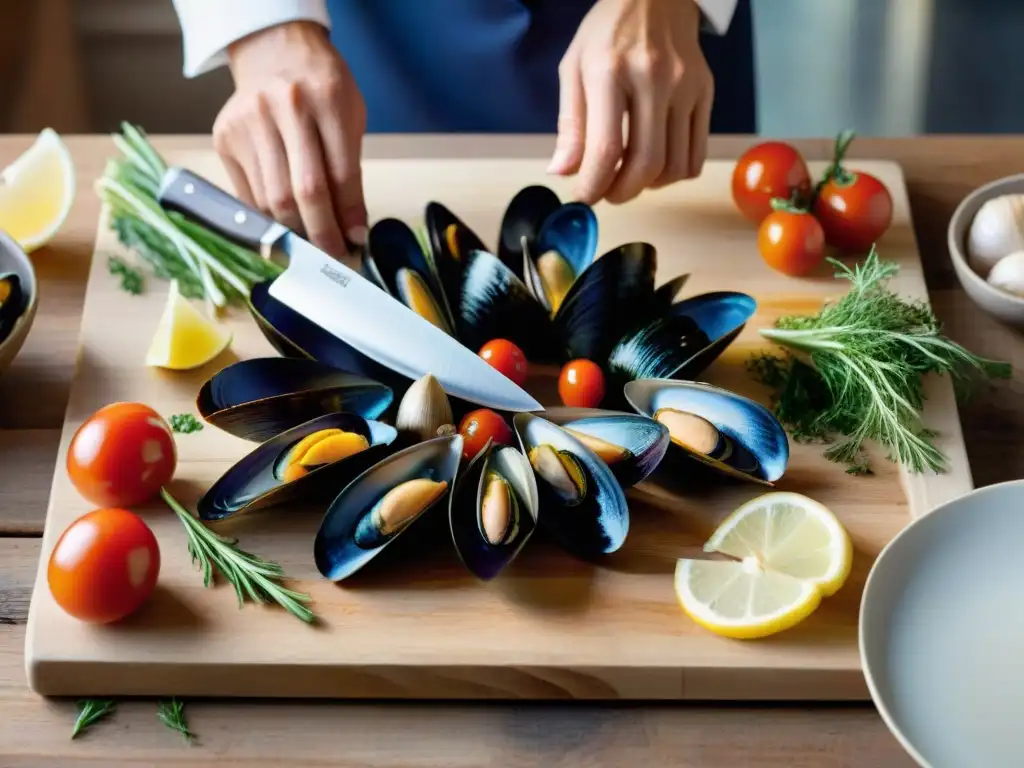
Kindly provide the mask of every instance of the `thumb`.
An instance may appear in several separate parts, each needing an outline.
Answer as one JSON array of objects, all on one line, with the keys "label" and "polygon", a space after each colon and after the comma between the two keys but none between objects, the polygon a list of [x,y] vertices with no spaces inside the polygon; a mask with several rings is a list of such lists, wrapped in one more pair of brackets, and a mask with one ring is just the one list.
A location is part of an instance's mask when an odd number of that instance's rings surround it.
[{"label": "thumb", "polygon": [[579,61],[573,58],[560,74],[560,98],[556,146],[547,172],[561,175],[577,173],[582,160],[584,147],[586,115],[586,106]]}]

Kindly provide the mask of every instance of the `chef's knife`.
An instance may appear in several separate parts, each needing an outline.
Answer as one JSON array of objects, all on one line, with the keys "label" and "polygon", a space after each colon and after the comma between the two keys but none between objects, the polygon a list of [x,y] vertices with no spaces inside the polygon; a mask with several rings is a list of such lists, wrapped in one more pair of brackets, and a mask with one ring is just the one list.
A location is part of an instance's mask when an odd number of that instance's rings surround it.
[{"label": "chef's knife", "polygon": [[289,259],[287,268],[268,287],[271,296],[370,358],[414,381],[430,372],[450,395],[505,412],[544,410],[535,399],[469,349],[350,268],[330,256],[279,223],[250,208],[212,183],[182,168],[170,168],[164,176],[159,193],[160,205],[183,213],[233,241],[257,250],[269,247],[285,253]]}]

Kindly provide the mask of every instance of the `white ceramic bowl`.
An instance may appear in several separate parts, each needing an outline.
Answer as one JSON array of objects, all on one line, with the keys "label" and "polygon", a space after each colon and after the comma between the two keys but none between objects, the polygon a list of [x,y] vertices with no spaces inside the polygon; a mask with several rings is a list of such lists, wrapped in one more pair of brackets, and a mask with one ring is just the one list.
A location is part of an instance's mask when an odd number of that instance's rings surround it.
[{"label": "white ceramic bowl", "polygon": [[14,272],[19,276],[23,289],[28,292],[28,304],[25,310],[15,324],[9,335],[0,344],[0,373],[7,369],[22,347],[35,318],[38,302],[38,286],[33,266],[29,258],[15,241],[2,231],[0,231],[0,273]]},{"label": "white ceramic bowl", "polygon": [[966,245],[968,233],[975,216],[983,204],[989,200],[1007,194],[1024,193],[1024,173],[999,179],[977,188],[965,197],[953,212],[947,231],[948,247],[952,263],[959,281],[967,294],[982,309],[1011,327],[1024,329],[1024,298],[1007,293],[992,286],[972,269],[968,263]]},{"label": "white ceramic bowl", "polygon": [[884,721],[909,754],[924,768],[999,768],[1024,765],[1024,484],[1024,480],[983,487],[941,506],[909,525],[884,548],[869,574],[862,599],[859,629],[860,655],[869,691]]}]

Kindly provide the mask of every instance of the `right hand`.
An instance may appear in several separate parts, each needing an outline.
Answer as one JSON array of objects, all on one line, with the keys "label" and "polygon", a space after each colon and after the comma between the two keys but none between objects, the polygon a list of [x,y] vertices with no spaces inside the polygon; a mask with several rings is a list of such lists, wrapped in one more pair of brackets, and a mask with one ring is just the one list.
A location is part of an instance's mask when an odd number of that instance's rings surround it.
[{"label": "right hand", "polygon": [[346,241],[359,245],[365,242],[367,217],[363,195],[360,161],[362,140],[366,127],[366,107],[347,64],[333,47],[323,27],[309,22],[291,22],[256,33],[231,45],[228,55],[236,90],[219,113],[213,128],[213,144],[228,172],[238,197],[290,228],[303,233],[317,246],[337,257],[347,253]]}]

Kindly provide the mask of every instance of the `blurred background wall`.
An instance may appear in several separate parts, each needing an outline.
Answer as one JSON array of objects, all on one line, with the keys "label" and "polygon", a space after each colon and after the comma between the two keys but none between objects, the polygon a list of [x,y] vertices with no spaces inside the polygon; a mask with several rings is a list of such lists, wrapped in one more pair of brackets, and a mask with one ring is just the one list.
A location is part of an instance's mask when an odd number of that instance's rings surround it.
[{"label": "blurred background wall", "polygon": [[[1024,0],[753,0],[758,67],[760,133],[773,136],[829,136],[848,126],[863,134],[891,136],[941,132],[1024,132],[1024,68],[1018,63],[1024,26]],[[0,0],[0,132],[33,132],[48,124],[63,132],[110,131],[124,118],[139,123],[151,132],[208,133],[218,108],[231,91],[230,77],[222,70],[188,82],[181,75],[181,40],[171,0]]]}]

